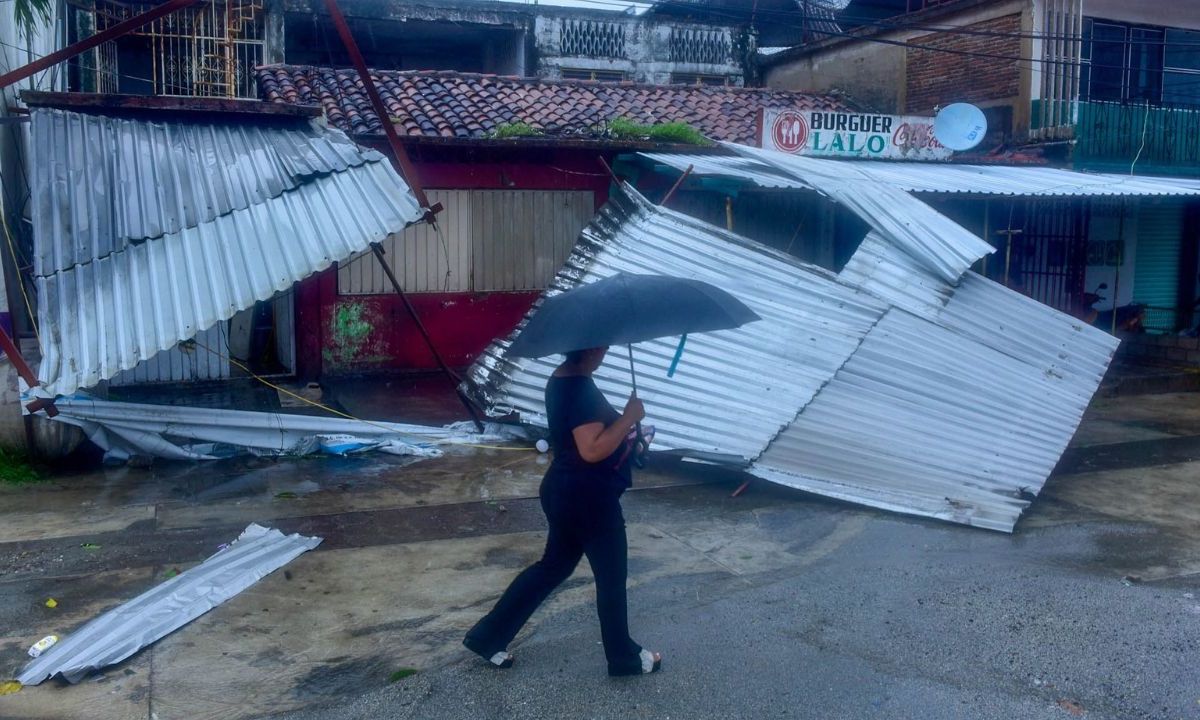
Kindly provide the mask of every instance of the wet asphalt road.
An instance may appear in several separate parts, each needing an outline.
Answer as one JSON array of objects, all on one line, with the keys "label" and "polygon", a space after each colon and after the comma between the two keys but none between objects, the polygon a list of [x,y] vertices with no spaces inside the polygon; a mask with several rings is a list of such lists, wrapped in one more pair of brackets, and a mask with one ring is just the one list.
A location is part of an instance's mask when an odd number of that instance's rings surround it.
[{"label": "wet asphalt road", "polygon": [[[1108,720],[1200,718],[1200,577],[1129,584],[1111,570],[1111,554],[1129,547],[1142,554],[1171,541],[1150,528],[1094,523],[1025,528],[1015,537],[815,503],[797,505],[773,522],[802,530],[799,542],[816,543],[850,522],[856,528],[809,563],[753,574],[714,573],[660,578],[631,590],[631,625],[636,640],[665,654],[665,670],[651,677],[613,680],[606,677],[596,621],[590,604],[539,617],[534,631],[513,646],[518,665],[510,671],[492,670],[464,652],[459,659],[334,705],[276,717],[294,720],[381,718],[756,718],[990,720],[1094,718]],[[663,497],[634,494],[626,499],[628,520],[654,516]]]}]

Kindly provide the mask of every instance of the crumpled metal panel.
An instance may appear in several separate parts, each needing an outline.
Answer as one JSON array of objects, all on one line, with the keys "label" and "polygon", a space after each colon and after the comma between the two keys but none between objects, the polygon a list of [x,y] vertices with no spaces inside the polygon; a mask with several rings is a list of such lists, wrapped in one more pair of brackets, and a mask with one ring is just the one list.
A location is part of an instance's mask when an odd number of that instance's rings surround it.
[{"label": "crumpled metal panel", "polygon": [[[551,295],[622,271],[681,276],[709,281],[734,294],[764,319],[738,329],[690,336],[676,377],[665,377],[678,343],[674,338],[635,345],[639,394],[653,411],[657,447],[726,456],[744,462],[756,457],[846,360],[887,307],[881,301],[838,282],[831,273],[685,215],[653,206],[629,188],[626,194],[616,193],[582,234],[579,243],[547,294]],[[544,388],[559,359],[530,360],[506,357],[505,351],[515,335],[488,348],[468,373],[482,402],[498,416],[515,409],[524,422],[545,428]],[[624,400],[631,388],[626,349],[614,348],[595,377],[597,384],[614,403]]]},{"label": "crumpled metal panel", "polygon": [[[1010,532],[1023,510],[1041,488],[1073,434],[1118,345],[1117,339],[971,272],[951,284],[879,234],[871,234],[839,278],[791,260],[724,231],[633,198],[617,197],[592,223],[551,293],[617,270],[661,272],[709,280],[735,294],[765,318],[738,330],[691,337],[676,380],[663,378],[675,346],[674,339],[639,345],[636,354],[651,422],[666,429],[664,447],[693,455],[750,461],[752,474],[775,482],[856,503]],[[493,345],[470,373],[494,413],[517,409],[523,421],[545,426],[542,392],[554,363],[508,359],[502,342]],[[608,358],[597,383],[614,401],[629,390],[624,354]],[[842,305],[848,294],[862,310]]]},{"label": "crumpled metal panel", "polygon": [[31,175],[36,275],[44,275],[106,257],[134,242],[160,237],[272,199],[317,177],[385,159],[376,151],[355,145],[344,133],[307,123],[255,124],[244,122],[159,122],[86,114],[50,108],[32,109]]},{"label": "crumpled metal panel", "polygon": [[[1002,196],[1084,197],[1091,196],[1200,196],[1200,180],[1188,178],[1141,176],[1084,172],[1037,166],[982,165],[917,162],[846,160],[807,158],[809,162],[824,164],[848,177],[867,177],[911,192],[944,193]],[[764,172],[764,165],[757,163],[747,164],[747,158],[736,156],[699,155],[660,153],[640,153],[643,157],[681,171],[692,165],[692,174],[736,177],[765,188],[817,189],[814,185]]]},{"label": "crumpled metal panel", "polygon": [[[37,277],[43,358],[38,377],[49,392],[66,395],[81,387],[91,387],[279,292],[301,279],[382,240],[420,218],[420,209],[408,186],[379,153],[348,154],[339,132],[309,145],[306,152],[294,149],[304,133],[267,126],[249,132],[235,147],[236,170],[206,176],[203,166],[186,173],[195,135],[192,131],[154,129],[134,133],[121,123],[107,136],[88,120],[80,125],[98,130],[97,143],[127,142],[119,151],[145,160],[127,171],[134,186],[148,187],[170,167],[173,178],[189,177],[212,190],[223,186],[222,207],[245,205],[220,213],[208,206],[197,225],[171,213],[190,204],[160,206],[170,221],[153,226],[183,228],[128,245],[119,237],[80,231],[65,236],[61,245],[50,239],[57,230],[35,224],[35,249],[50,264],[81,261]],[[115,192],[119,184],[92,186],[87,175],[100,169],[57,155],[58,150],[43,147],[41,157],[55,158],[72,193],[44,185],[35,188],[35,204],[50,203],[58,217],[147,217],[133,205],[156,202],[152,193],[133,192],[104,195],[96,189]],[[122,228],[116,220],[95,226],[116,233]],[[33,122],[75,122],[44,114]],[[290,177],[294,187],[269,184]],[[193,197],[218,202],[217,195]],[[266,144],[253,147],[253,136]]]},{"label": "crumpled metal panel", "polygon": [[977,276],[964,280],[968,291],[950,300],[949,319],[934,323],[897,309],[888,312],[846,364],[752,466],[750,473],[774,482],[865,505],[1008,532],[1043,485],[1073,435],[1118,343],[1100,330],[1080,325],[1063,329],[1072,319]]},{"label": "crumpled metal panel", "polygon": [[931,320],[939,315],[952,294],[952,287],[927,271],[913,258],[882,238],[878,233],[871,231],[864,239],[855,253],[839,273],[839,278],[850,285],[859,287],[885,300],[890,304]]},{"label": "crumpled metal panel", "polygon": [[[304,455],[321,451],[321,439],[332,437],[351,438],[365,447],[373,444],[393,454],[435,457],[442,454],[441,446],[507,441],[522,436],[518,430],[489,422],[479,434],[471,423],[440,427],[345,419],[333,417],[169,405],[155,405],[101,400],[80,393],[55,400],[59,413],[52,420],[78,426],[93,443],[115,458],[124,459],[136,455],[177,460],[207,460],[247,453],[259,455]],[[21,399],[28,400],[42,395],[35,390]]]},{"label": "crumpled metal panel", "polygon": [[71,683],[77,683],[92,671],[122,661],[146,646],[187,624],[322,542],[322,538],[287,534],[252,523],[237,539],[199,565],[176,576],[92,620],[68,635],[38,658],[29,663],[17,678],[22,685],[36,685],[59,674]]},{"label": "crumpled metal panel", "polygon": [[1095,392],[1120,341],[1110,334],[974,273],[968,273],[955,290],[939,319],[940,323],[975,341],[1034,366],[1045,375],[1062,379],[1065,388],[1089,400]]},{"label": "crumpled metal panel", "polygon": [[817,159],[725,143],[724,147],[776,169],[804,182],[856,214],[887,241],[899,247],[944,281],[953,283],[979,259],[996,251],[991,245],[896,185],[877,180],[858,168],[859,164]]}]

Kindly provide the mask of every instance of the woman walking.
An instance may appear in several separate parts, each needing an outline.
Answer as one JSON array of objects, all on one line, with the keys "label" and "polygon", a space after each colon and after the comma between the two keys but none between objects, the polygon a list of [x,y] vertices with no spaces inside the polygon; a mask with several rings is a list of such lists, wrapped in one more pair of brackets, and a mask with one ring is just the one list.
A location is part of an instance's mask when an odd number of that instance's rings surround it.
[{"label": "woman walking", "polygon": [[644,650],[629,637],[626,600],[627,542],[619,496],[631,485],[631,462],[636,449],[629,435],[645,415],[643,404],[633,393],[621,414],[611,406],[593,382],[592,373],[602,364],[607,347],[570,352],[548,382],[545,395],[550,438],[555,456],[540,486],[540,500],[550,528],[543,557],[516,577],[497,603],[465,636],[464,645],[498,668],[512,667],[513,659],[506,648],[539,605],[571,575],[583,554],[587,556],[595,578],[597,607],[603,644],[611,677],[656,672],[661,666],[661,655]]}]

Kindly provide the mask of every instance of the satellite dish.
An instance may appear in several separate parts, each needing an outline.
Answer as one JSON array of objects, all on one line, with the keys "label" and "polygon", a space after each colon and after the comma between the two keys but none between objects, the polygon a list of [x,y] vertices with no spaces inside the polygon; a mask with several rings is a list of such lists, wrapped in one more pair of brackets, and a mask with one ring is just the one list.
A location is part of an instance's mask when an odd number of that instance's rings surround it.
[{"label": "satellite dish", "polygon": [[966,103],[953,103],[941,109],[937,114],[934,120],[933,132],[936,139],[945,147],[957,151],[969,150],[980,143],[987,131],[987,120],[982,111],[976,106]]}]

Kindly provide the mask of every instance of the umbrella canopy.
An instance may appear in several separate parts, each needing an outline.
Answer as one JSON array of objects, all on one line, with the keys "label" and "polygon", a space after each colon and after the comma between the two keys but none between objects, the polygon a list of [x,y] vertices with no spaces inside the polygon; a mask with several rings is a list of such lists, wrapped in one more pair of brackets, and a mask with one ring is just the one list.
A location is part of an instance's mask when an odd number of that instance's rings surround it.
[{"label": "umbrella canopy", "polygon": [[664,337],[733,328],[761,319],[756,313],[728,292],[702,281],[669,276],[620,273],[546,299],[528,321],[512,345],[509,353],[518,357],[540,357],[577,350],[632,343]]}]

